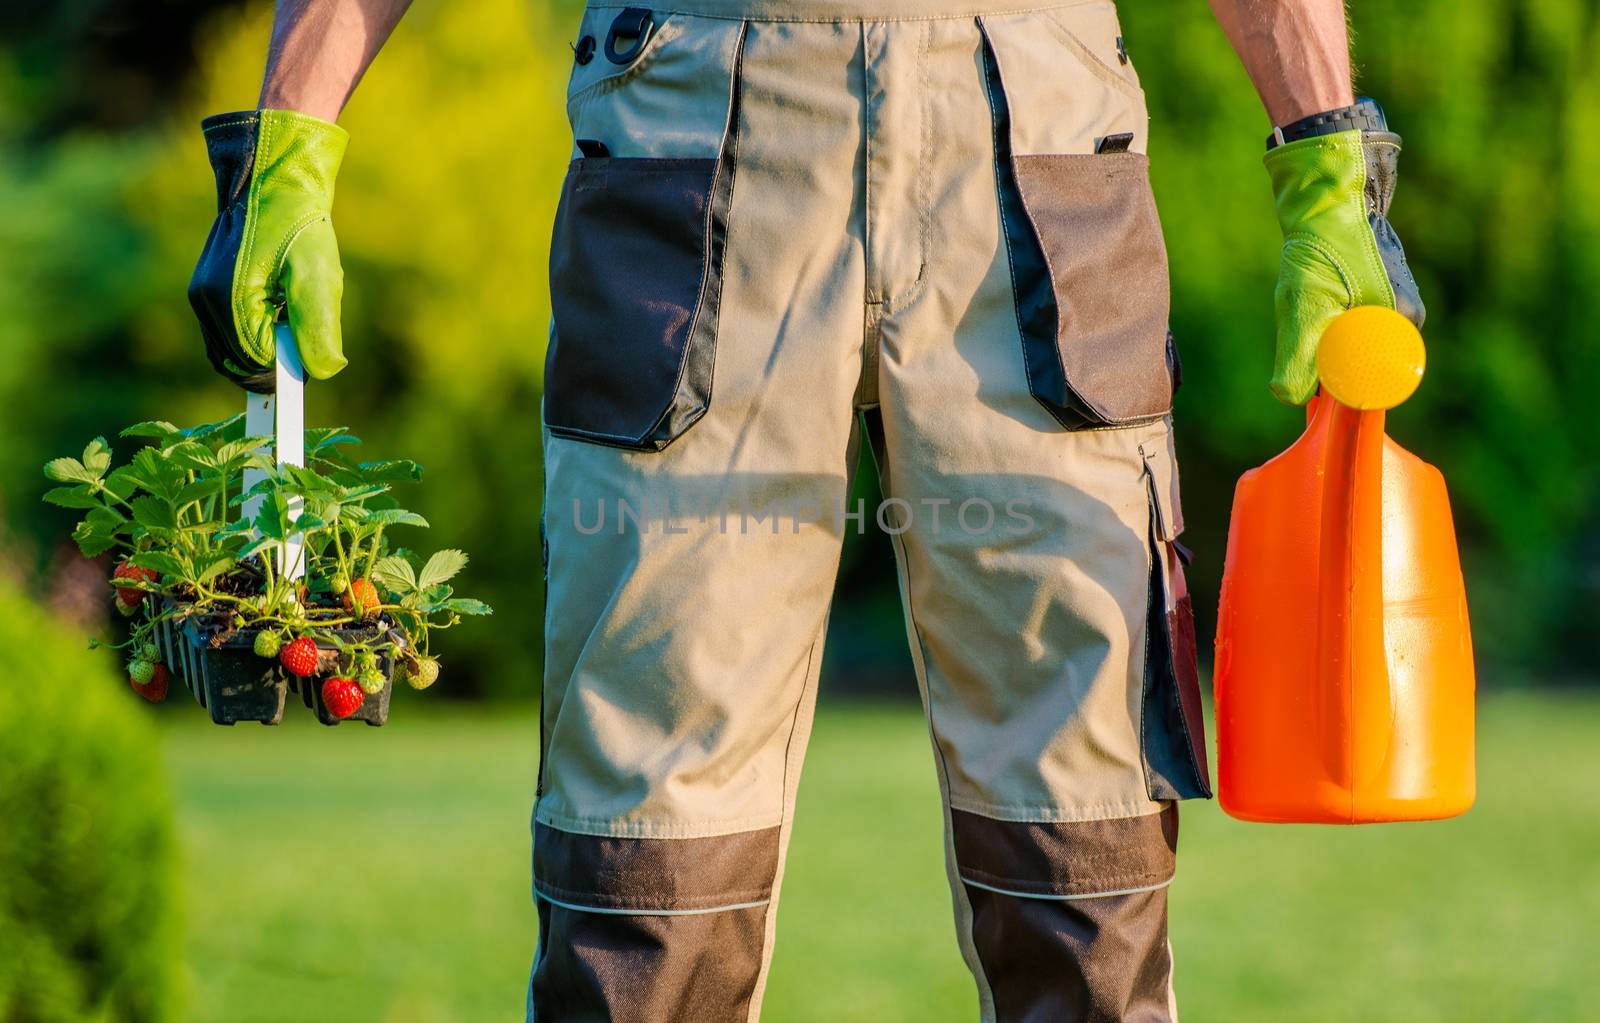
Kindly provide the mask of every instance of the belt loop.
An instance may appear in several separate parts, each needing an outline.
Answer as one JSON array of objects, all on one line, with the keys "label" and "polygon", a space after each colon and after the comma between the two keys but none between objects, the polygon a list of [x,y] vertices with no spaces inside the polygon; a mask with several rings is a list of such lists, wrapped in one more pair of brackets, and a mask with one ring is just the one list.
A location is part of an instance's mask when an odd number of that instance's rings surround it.
[{"label": "belt loop", "polygon": [[[647,8],[629,7],[621,11],[613,21],[608,31],[604,45],[604,54],[613,64],[626,65],[638,58],[648,42],[655,28],[653,12]],[[636,40],[626,52],[619,53],[616,47],[618,40],[632,38]]]}]

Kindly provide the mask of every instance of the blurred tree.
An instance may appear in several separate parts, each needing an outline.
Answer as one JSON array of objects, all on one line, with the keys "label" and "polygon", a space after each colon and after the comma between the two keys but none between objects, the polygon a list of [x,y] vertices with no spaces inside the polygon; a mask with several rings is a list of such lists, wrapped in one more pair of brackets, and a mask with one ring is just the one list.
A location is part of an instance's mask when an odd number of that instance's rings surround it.
[{"label": "blurred tree", "polygon": [[133,693],[118,683],[112,657],[87,652],[83,635],[62,628],[21,597],[10,580],[0,578],[0,644],[9,652],[7,669],[0,678],[0,748],[5,751],[0,777],[0,1003],[0,1019],[25,1023],[155,1023],[178,1018],[176,852],[157,739]]},{"label": "blurred tree", "polygon": [[164,116],[191,83],[198,41],[204,25],[243,6],[241,0],[156,0],[133,4],[111,0],[64,0],[60,2],[22,2],[0,5],[0,36],[15,71],[13,102],[27,111],[26,124],[31,135],[39,139],[82,128],[130,129]]}]

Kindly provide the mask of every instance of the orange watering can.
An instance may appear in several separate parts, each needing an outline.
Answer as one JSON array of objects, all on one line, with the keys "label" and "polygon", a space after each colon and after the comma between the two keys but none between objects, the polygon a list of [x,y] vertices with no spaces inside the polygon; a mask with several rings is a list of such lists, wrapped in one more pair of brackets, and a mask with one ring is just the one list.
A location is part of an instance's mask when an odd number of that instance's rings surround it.
[{"label": "orange watering can", "polygon": [[1464,588],[1444,479],[1438,470],[1398,446],[1384,432],[1385,411],[1408,398],[1420,381],[1424,360],[1423,340],[1408,320],[1388,309],[1361,306],[1339,316],[1323,335],[1317,358],[1322,391],[1309,410],[1307,430],[1288,450],[1239,479],[1232,512],[1219,614],[1214,682],[1222,807],[1237,819],[1280,822],[1354,823],[1445,818],[1465,812],[1474,800],[1474,672]]}]

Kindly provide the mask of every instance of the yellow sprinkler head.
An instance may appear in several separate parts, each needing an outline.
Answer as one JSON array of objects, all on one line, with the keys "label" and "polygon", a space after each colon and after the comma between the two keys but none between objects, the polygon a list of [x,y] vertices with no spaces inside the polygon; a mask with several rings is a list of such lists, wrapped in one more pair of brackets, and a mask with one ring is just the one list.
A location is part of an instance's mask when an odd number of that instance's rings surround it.
[{"label": "yellow sprinkler head", "polygon": [[1357,306],[1338,315],[1326,328],[1317,351],[1317,371],[1323,387],[1337,402],[1358,410],[1390,409],[1402,403],[1415,391],[1423,375],[1426,360],[1423,339],[1415,326],[1401,314],[1383,306]]}]

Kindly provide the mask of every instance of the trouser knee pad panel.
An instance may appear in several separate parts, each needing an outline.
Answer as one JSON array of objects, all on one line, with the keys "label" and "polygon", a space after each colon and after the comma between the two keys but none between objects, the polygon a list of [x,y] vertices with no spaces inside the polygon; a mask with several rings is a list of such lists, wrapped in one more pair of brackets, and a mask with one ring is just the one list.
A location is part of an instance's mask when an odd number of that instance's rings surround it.
[{"label": "trouser knee pad panel", "polygon": [[779,854],[779,828],[701,838],[665,839],[598,836],[565,831],[540,824],[535,827],[534,886],[540,926],[540,947],[536,957],[530,991],[530,1016],[564,1020],[615,1019],[712,1021],[743,1019],[760,973],[767,913]]}]

